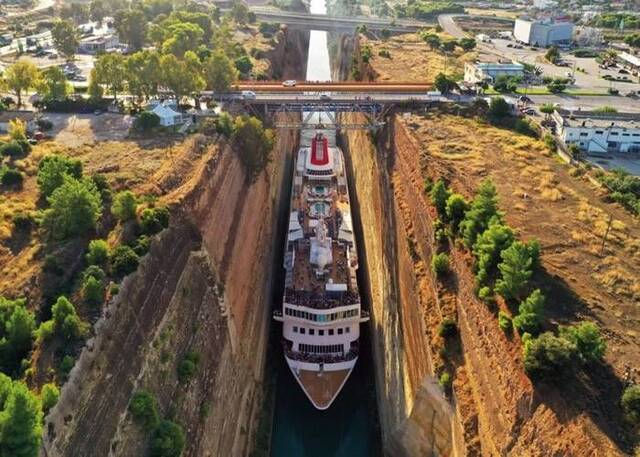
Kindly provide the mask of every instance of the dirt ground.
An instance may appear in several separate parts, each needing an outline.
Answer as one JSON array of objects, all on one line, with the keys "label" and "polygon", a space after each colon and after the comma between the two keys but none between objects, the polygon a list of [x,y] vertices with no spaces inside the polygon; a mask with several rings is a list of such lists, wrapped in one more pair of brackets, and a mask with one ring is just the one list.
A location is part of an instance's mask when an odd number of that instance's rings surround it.
[{"label": "dirt ground", "polygon": [[57,142],[71,148],[87,144],[92,144],[99,141],[124,140],[128,135],[134,119],[133,116],[110,113],[106,113],[98,115],[90,114],[70,114],[50,113],[45,116],[52,121],[54,128],[49,134]]},{"label": "dirt ground", "polygon": [[[432,83],[438,74],[444,72],[449,75],[461,75],[464,71],[464,62],[473,61],[478,55],[474,52],[467,53],[458,48],[452,53],[445,54],[438,51],[431,50],[418,34],[403,34],[391,38],[385,41],[377,40],[367,40],[366,43],[372,47],[372,66],[378,74],[377,81],[396,81],[411,82],[415,81]],[[384,50],[390,52],[390,57],[381,57],[379,52]],[[452,39],[447,34],[439,34],[442,40]],[[365,40],[361,44],[365,44]]]},{"label": "dirt ground", "polygon": [[[542,142],[470,119],[433,113],[425,115],[414,115],[402,121],[409,127],[422,145],[423,166],[447,179],[455,191],[471,197],[482,179],[490,177],[496,185],[507,222],[525,239],[536,238],[541,242],[544,268],[553,280],[538,284],[548,295],[547,314],[552,321],[563,324],[580,320],[596,321],[607,339],[608,347],[606,358],[620,378],[624,377],[628,369],[640,367],[640,223],[620,206],[606,201],[604,192],[585,177],[576,176],[576,171],[549,153]],[[603,250],[602,243],[611,216],[611,229]],[[553,283],[563,284],[562,289]]]}]

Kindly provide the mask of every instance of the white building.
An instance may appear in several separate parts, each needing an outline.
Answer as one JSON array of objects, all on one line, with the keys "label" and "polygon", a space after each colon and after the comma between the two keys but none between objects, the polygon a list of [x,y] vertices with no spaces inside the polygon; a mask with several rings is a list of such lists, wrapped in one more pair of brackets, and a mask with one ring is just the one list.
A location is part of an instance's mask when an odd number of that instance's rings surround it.
[{"label": "white building", "polygon": [[503,75],[517,77],[522,77],[524,74],[524,66],[519,63],[469,63],[465,63],[464,82],[472,84],[479,84],[484,82],[493,83],[497,77]]},{"label": "white building", "polygon": [[106,51],[116,47],[120,44],[120,41],[117,34],[108,34],[110,35],[95,36],[91,36],[80,40],[79,47],[78,49],[80,53],[93,54]]},{"label": "white building", "polygon": [[621,52],[617,54],[617,58],[625,67],[633,71],[640,71],[640,56],[636,56],[631,54],[627,52]]},{"label": "white building", "polygon": [[181,124],[185,121],[181,113],[176,111],[170,107],[163,104],[159,104],[150,111],[156,114],[160,119],[160,125],[165,127],[169,127]]},{"label": "white building", "polygon": [[571,112],[564,110],[558,110],[553,116],[558,127],[557,132],[566,145],[575,144],[582,150],[589,153],[602,154],[618,153],[627,154],[640,153],[640,114],[632,113],[605,113],[583,112]]},{"label": "white building", "polygon": [[573,24],[563,18],[536,20],[525,18],[516,19],[513,33],[516,40],[534,46],[546,47],[556,45],[571,44],[573,36]]}]

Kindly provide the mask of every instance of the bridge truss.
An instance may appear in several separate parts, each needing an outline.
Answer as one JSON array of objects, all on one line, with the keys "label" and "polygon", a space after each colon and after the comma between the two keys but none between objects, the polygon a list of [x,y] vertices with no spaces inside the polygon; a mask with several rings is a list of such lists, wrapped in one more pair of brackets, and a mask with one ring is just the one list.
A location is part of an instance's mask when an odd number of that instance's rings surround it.
[{"label": "bridge truss", "polygon": [[[275,127],[279,129],[310,130],[374,130],[383,126],[385,117],[391,109],[394,104],[362,100],[358,101],[325,101],[319,100],[315,101],[268,103],[264,104],[265,114],[270,114],[276,119]],[[345,121],[340,118],[341,113],[363,113],[362,121]],[[292,118],[287,114],[297,114],[298,121],[282,120]],[[251,105],[256,107],[256,103]]]}]

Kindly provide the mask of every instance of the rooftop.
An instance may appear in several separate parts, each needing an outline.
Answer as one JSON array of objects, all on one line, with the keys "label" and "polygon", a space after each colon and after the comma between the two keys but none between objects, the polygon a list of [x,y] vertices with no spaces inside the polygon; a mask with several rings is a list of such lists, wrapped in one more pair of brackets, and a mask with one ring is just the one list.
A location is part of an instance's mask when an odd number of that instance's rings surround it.
[{"label": "rooftop", "polygon": [[557,112],[562,118],[565,126],[572,127],[576,127],[585,126],[583,127],[606,128],[615,127],[629,129],[640,129],[640,113],[605,113],[590,111],[572,111],[561,109]]}]

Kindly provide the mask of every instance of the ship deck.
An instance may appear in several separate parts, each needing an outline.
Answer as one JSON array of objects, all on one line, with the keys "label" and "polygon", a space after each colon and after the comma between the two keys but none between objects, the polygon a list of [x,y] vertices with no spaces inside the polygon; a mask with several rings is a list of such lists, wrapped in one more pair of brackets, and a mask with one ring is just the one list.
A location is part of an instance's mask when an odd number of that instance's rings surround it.
[{"label": "ship deck", "polygon": [[316,408],[323,410],[329,407],[339,392],[349,376],[351,369],[346,369],[334,371],[327,371],[321,372],[305,370],[301,369],[296,376],[303,389]]}]

